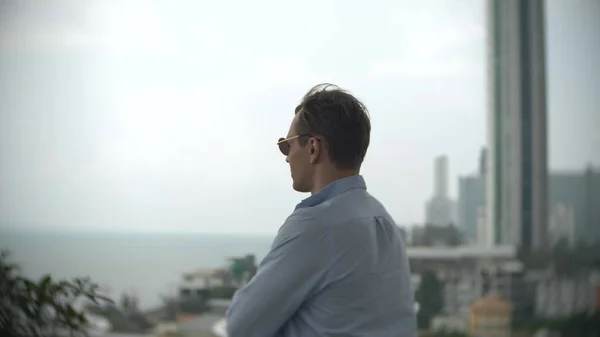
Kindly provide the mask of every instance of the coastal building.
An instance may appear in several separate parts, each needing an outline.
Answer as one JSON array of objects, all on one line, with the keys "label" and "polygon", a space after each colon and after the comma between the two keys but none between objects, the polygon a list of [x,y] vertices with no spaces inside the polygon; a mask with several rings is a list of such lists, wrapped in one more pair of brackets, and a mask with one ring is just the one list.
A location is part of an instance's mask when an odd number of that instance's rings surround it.
[{"label": "coastal building", "polygon": [[535,291],[535,313],[537,317],[548,318],[562,317],[571,314],[590,311],[595,309],[596,284],[589,275],[576,275],[567,277],[563,276],[562,277],[548,273],[538,280]]},{"label": "coastal building", "polygon": [[476,273],[465,270],[462,274],[455,274],[450,277],[443,278],[444,289],[443,290],[443,295],[444,305],[442,311],[443,314],[451,317],[459,316],[465,318],[468,316],[468,312],[471,305],[473,303],[482,296],[482,290],[483,284],[481,276]]},{"label": "coastal building", "polygon": [[410,265],[411,272],[418,274],[428,270],[435,270],[439,277],[443,280],[458,277],[464,274],[477,272],[483,268],[488,268],[497,267],[516,260],[517,254],[515,247],[509,246],[486,247],[472,246],[440,246],[436,247],[407,247],[407,253]]},{"label": "coastal building", "polygon": [[469,332],[471,336],[500,337],[510,337],[512,329],[512,304],[507,300],[496,294],[489,294],[476,301],[471,305],[469,321]]},{"label": "coastal building", "polygon": [[453,225],[449,225],[439,226],[426,224],[425,226],[415,226],[412,228],[411,239],[412,246],[433,247],[456,246],[460,245],[462,241],[462,236],[458,228]]},{"label": "coastal building", "polygon": [[512,309],[512,320],[516,325],[527,321],[534,316],[535,288],[535,282],[519,261],[512,261],[504,264],[493,266],[487,266],[480,271],[483,283],[482,288],[482,295],[491,294],[497,294],[511,303]]},{"label": "coastal building", "polygon": [[472,264],[459,265],[452,263],[450,267],[442,272],[438,272],[438,278],[444,284],[443,293],[444,305],[441,314],[447,316],[457,316],[467,317],[472,304],[481,297],[490,294],[497,294],[511,302],[512,306],[513,321],[520,322],[532,317],[533,313],[534,293],[533,283],[529,281],[520,263],[515,260],[497,260],[493,263],[490,259],[481,258]]},{"label": "coastal building", "polygon": [[431,321],[430,329],[434,332],[457,333],[463,333],[467,331],[467,319],[465,315],[436,315]]},{"label": "coastal building", "polygon": [[460,326],[460,317],[465,321],[469,315],[470,307],[476,300],[495,289],[496,285],[508,295],[518,296],[519,291],[509,292],[511,288],[503,285],[509,283],[504,276],[499,280],[495,279],[497,274],[490,275],[489,270],[512,270],[517,262],[516,249],[510,246],[485,247],[473,246],[459,246],[455,247],[443,246],[436,247],[407,247],[407,252],[413,277],[413,288],[418,289],[420,278],[418,274],[430,270],[435,270],[438,279],[443,285],[443,307],[437,324],[441,327],[446,325],[456,327]]},{"label": "coastal building", "polygon": [[233,282],[233,286],[239,287],[247,283],[254,276],[256,272],[258,267],[256,263],[256,257],[252,254],[248,254],[242,257],[235,257],[229,259],[231,264],[229,271],[230,278]]},{"label": "coastal building", "polygon": [[519,1],[487,0],[488,64],[488,140],[486,186],[486,205],[487,241],[492,244],[502,244],[519,245],[525,248],[543,247],[547,241],[547,129],[544,0]]},{"label": "coastal building", "polygon": [[193,272],[187,273],[184,274],[179,286],[179,295],[183,298],[200,296],[212,288],[225,286],[226,282],[221,276],[220,278],[221,272],[219,269],[200,269]]}]

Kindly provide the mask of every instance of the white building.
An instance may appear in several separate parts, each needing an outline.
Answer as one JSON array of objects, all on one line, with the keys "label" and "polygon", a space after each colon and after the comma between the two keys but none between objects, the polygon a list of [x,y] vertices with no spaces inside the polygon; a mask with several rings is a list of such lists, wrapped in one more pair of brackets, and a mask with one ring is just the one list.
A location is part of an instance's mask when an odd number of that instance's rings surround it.
[{"label": "white building", "polygon": [[464,317],[468,315],[470,305],[482,296],[482,277],[475,272],[464,272],[460,277],[448,279],[444,281],[444,306],[442,312],[446,315],[454,316],[458,315]]},{"label": "white building", "polygon": [[182,280],[179,284],[178,290],[180,299],[195,299],[207,297],[207,292],[212,288],[217,287],[221,287],[225,285],[223,281],[219,276],[219,269],[201,269],[193,272],[184,274]]},{"label": "white building", "polygon": [[444,156],[439,156],[435,158],[434,163],[434,184],[435,182],[434,191],[434,195],[447,198],[448,196],[448,171],[449,167],[448,160],[447,156],[443,155]]},{"label": "white building", "polygon": [[460,315],[437,315],[432,319],[431,324],[431,331],[460,332],[466,332],[468,324],[467,319],[468,316]]},{"label": "white building", "polygon": [[547,126],[545,60],[545,30],[543,0],[487,0],[488,46],[488,130],[486,198],[486,212],[489,240],[497,244],[522,245],[526,247],[536,247],[544,245],[546,241],[547,214]]},{"label": "white building", "polygon": [[477,229],[476,235],[477,239],[477,244],[482,247],[490,247],[494,246],[493,237],[493,233],[490,232],[494,229],[488,225],[485,208],[483,207],[478,208]]},{"label": "white building", "polygon": [[556,204],[551,207],[549,215],[549,226],[548,230],[549,240],[552,245],[555,245],[559,240],[564,239],[572,246],[575,242],[575,212],[573,207],[562,204]]},{"label": "white building", "polygon": [[535,300],[535,308],[536,316],[547,318],[557,317],[594,309],[595,302],[595,284],[589,276],[565,277],[548,276],[544,279],[539,281],[536,287]]}]

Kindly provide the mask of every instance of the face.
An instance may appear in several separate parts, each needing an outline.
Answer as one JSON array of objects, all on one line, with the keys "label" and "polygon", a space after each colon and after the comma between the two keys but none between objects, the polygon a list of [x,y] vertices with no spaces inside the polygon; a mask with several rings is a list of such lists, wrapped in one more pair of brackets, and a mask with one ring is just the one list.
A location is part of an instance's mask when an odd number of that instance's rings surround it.
[{"label": "face", "polygon": [[309,137],[306,135],[298,135],[296,131],[296,126],[298,119],[298,113],[293,120],[287,135],[283,140],[280,140],[280,150],[286,156],[286,160],[289,164],[293,183],[294,190],[301,192],[310,192],[312,189],[315,165],[317,159],[315,147],[316,138],[310,137],[303,146],[300,142],[300,137]]}]

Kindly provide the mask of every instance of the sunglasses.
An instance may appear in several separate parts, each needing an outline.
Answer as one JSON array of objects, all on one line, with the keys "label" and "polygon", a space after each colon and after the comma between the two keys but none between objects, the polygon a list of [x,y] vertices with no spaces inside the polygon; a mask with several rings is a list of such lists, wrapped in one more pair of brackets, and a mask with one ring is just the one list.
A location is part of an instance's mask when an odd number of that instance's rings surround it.
[{"label": "sunglasses", "polygon": [[279,148],[279,149],[283,155],[288,156],[290,151],[290,145],[289,141],[300,137],[307,136],[312,136],[308,134],[299,134],[301,135],[297,135],[286,138],[279,138],[277,144]]}]

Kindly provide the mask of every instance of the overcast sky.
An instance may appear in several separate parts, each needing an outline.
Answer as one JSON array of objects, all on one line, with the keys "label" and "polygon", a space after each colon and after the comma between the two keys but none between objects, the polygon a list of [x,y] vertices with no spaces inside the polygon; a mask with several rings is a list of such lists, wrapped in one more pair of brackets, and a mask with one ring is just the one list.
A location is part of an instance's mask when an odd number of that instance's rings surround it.
[{"label": "overcast sky", "polygon": [[[3,1],[0,17],[0,226],[10,226],[78,229],[163,230],[240,233],[274,233],[300,200],[306,196],[292,191],[288,166],[274,144],[278,138],[286,134],[295,107],[302,95],[314,84],[331,81],[353,92],[367,104],[372,118],[372,141],[363,170],[370,191],[384,203],[400,225],[424,221],[424,203],[433,191],[433,158],[441,153],[449,155],[451,196],[456,196],[457,177],[477,170],[479,152],[485,141],[485,59],[484,2],[479,0],[361,1],[191,1]],[[551,169],[581,169],[589,161],[600,167],[600,94],[599,0],[548,0],[549,155]]]}]

